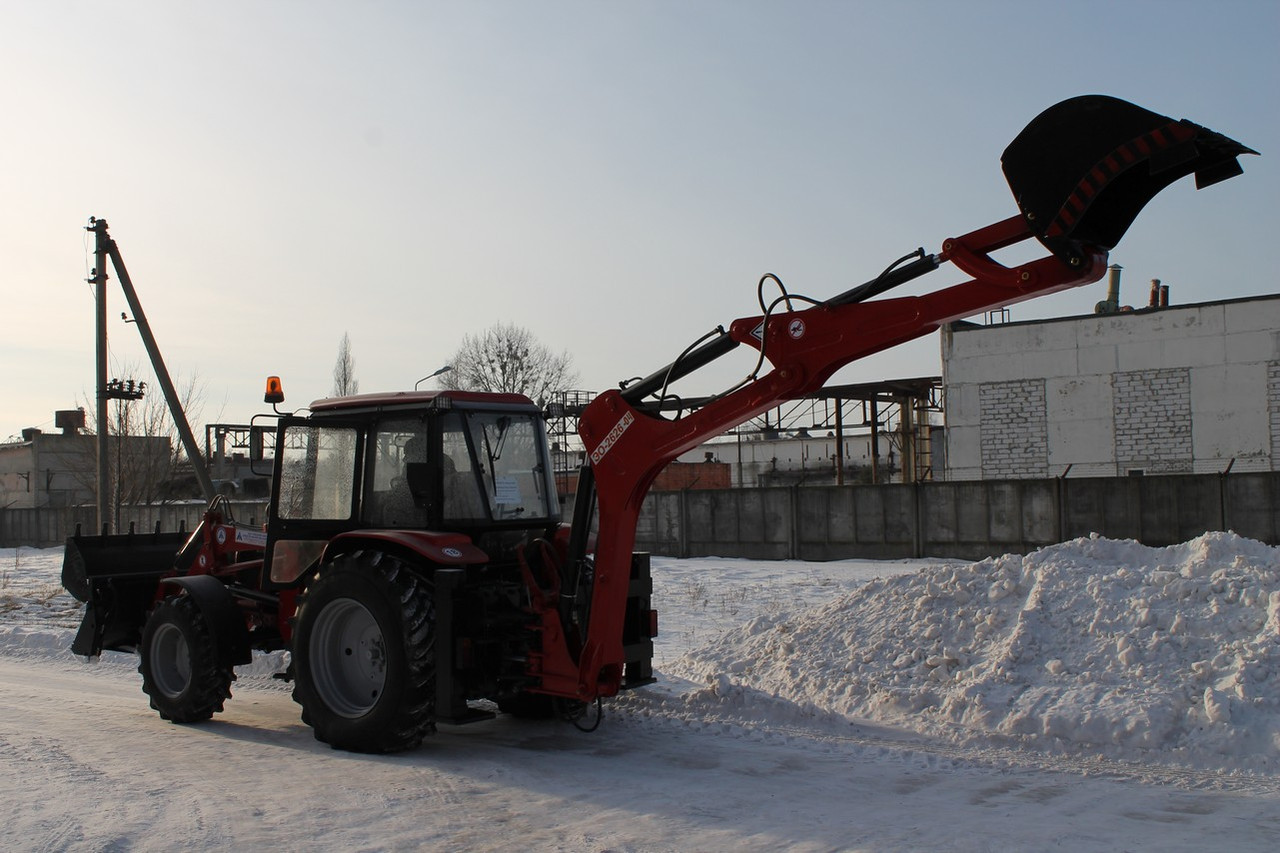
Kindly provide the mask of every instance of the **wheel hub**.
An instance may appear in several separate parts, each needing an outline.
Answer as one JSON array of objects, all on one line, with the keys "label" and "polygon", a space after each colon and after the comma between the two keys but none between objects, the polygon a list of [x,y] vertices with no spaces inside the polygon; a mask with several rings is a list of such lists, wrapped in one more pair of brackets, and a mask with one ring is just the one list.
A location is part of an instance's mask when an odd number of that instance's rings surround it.
[{"label": "wheel hub", "polygon": [[341,598],[327,604],[317,618],[309,646],[309,661],[317,691],[324,702],[334,713],[347,718],[357,718],[370,711],[381,696],[386,677],[387,659],[384,637],[376,620],[367,608],[353,599]]},{"label": "wheel hub", "polygon": [[160,626],[155,632],[149,653],[153,680],[157,689],[166,697],[173,699],[181,695],[191,682],[191,662],[189,645],[182,631],[170,622]]}]

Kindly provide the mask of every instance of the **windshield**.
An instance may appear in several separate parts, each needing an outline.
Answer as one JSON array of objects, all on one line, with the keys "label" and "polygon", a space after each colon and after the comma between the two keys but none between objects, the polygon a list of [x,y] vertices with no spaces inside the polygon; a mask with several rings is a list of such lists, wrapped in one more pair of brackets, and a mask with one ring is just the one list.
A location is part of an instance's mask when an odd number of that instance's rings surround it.
[{"label": "windshield", "polygon": [[541,420],[530,414],[509,414],[486,412],[451,416],[447,420],[443,436],[445,481],[444,488],[444,517],[460,520],[485,518],[485,508],[494,521],[549,518],[558,515],[551,503],[554,490],[545,459],[545,443]]}]

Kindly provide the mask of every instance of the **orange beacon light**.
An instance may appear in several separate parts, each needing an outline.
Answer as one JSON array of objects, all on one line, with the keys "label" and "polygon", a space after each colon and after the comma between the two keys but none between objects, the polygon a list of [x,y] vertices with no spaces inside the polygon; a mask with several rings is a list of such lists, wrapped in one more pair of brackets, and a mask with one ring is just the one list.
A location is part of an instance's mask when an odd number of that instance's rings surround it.
[{"label": "orange beacon light", "polygon": [[278,376],[269,376],[266,381],[266,387],[264,397],[264,402],[272,404],[278,404],[284,401],[284,397],[281,380]]}]

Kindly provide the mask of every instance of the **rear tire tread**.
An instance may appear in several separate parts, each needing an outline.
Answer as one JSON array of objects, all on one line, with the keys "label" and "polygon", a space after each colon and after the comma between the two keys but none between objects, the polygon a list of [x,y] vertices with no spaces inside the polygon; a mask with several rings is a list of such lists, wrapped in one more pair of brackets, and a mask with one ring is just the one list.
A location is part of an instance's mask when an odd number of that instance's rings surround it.
[{"label": "rear tire tread", "polygon": [[[299,597],[293,653],[297,667],[293,698],[302,708],[302,721],[313,728],[316,739],[341,749],[370,753],[386,753],[416,748],[434,729],[435,670],[434,661],[434,616],[432,583],[400,559],[378,551],[364,551],[338,557],[331,566],[314,579]],[[315,686],[309,662],[302,651],[309,642],[309,632],[325,606],[340,597],[354,598],[372,611],[384,603],[389,611],[390,627],[401,629],[399,638],[384,629],[383,642],[388,648],[388,657],[403,658],[403,669],[393,665],[388,668],[386,684],[377,702],[360,720],[351,720],[336,715],[325,704]],[[379,600],[356,598],[368,592],[369,582],[380,591]],[[309,604],[315,606],[318,598],[321,610],[314,614],[306,612]],[[384,695],[394,706],[382,708]],[[394,643],[396,656],[389,654]],[[399,677],[403,684],[392,683]]]}]

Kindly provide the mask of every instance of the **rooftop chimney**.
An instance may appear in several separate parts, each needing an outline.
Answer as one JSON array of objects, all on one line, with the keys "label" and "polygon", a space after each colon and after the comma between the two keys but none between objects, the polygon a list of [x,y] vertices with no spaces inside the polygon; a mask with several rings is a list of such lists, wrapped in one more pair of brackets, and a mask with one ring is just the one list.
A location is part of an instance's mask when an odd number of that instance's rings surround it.
[{"label": "rooftop chimney", "polygon": [[64,435],[72,435],[77,434],[85,427],[85,411],[82,407],[75,410],[61,410],[55,412],[55,426],[60,429]]},{"label": "rooftop chimney", "polygon": [[1095,305],[1095,314],[1111,314],[1119,312],[1119,293],[1121,272],[1123,268],[1118,264],[1114,264],[1109,267],[1109,283],[1107,296],[1105,300]]}]

